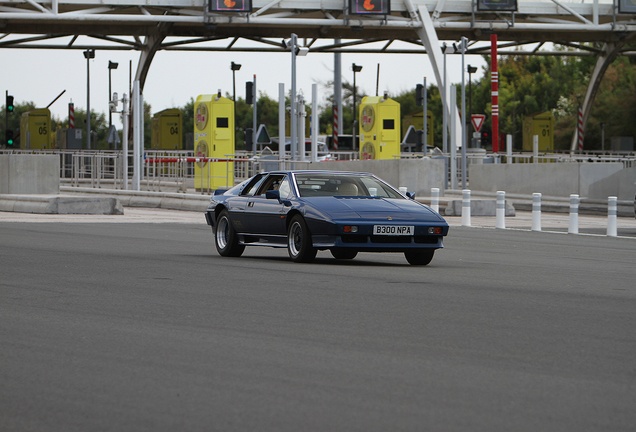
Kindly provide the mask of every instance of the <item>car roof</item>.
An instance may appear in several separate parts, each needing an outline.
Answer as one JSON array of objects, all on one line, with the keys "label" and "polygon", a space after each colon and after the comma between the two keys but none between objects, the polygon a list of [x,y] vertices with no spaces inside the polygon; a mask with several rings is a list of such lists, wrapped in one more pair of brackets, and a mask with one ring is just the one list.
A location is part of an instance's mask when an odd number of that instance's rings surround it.
[{"label": "car roof", "polygon": [[262,174],[313,174],[324,175],[328,174],[335,175],[352,175],[371,176],[375,176],[371,173],[362,172],[340,171],[314,170],[291,170],[289,171],[273,171],[261,173]]}]

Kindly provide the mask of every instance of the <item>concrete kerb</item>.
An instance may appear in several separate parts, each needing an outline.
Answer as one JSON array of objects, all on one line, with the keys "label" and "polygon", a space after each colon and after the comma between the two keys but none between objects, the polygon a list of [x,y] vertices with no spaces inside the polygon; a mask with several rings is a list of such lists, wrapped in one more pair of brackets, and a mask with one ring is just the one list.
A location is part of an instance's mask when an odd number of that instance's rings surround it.
[{"label": "concrete kerb", "polygon": [[81,188],[61,186],[61,190],[66,193],[74,195],[96,195],[113,197],[119,200],[123,207],[157,208],[173,210],[194,211],[205,211],[209,203],[211,194],[194,194],[142,191],[138,191],[107,189]]},{"label": "concrete kerb", "polygon": [[34,195],[2,194],[0,197],[0,211],[27,213],[50,214],[76,214],[99,215],[119,215],[123,214],[123,209],[119,200],[112,197],[74,197],[62,195]]},{"label": "concrete kerb", "polygon": [[108,189],[61,187],[62,194],[46,195],[0,194],[0,211],[27,213],[50,214],[89,214],[114,215],[123,214],[123,207],[151,208],[188,211],[203,211],[207,209],[210,197],[209,195],[138,191],[127,191]]}]

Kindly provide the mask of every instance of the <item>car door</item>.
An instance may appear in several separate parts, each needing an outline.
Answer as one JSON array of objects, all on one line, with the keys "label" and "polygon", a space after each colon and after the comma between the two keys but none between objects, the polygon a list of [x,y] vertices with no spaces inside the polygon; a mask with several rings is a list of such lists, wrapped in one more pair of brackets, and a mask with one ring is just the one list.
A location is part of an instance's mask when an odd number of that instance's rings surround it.
[{"label": "car door", "polygon": [[283,193],[280,199],[287,199],[290,192],[290,185],[288,177],[284,174],[270,174],[262,183],[254,196],[248,198],[247,205],[244,215],[245,223],[250,233],[258,235],[273,236],[286,236],[285,216],[290,208],[277,199],[267,199],[265,195],[267,191],[276,190]]},{"label": "car door", "polygon": [[254,177],[250,183],[245,186],[238,196],[227,199],[227,205],[231,220],[233,221],[234,227],[237,232],[242,234],[248,232],[249,229],[246,222],[245,213],[248,203],[248,201],[258,190],[266,176],[263,174],[259,174]]}]

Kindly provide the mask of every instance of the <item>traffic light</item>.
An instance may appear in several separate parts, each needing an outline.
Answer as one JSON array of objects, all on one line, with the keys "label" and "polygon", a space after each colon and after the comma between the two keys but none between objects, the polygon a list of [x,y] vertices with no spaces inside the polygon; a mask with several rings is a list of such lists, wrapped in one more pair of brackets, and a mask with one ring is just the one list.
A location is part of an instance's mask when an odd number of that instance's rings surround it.
[{"label": "traffic light", "polygon": [[423,84],[417,84],[416,87],[416,106],[423,106],[424,93],[424,89]]},{"label": "traffic light", "polygon": [[254,97],[253,86],[253,82],[248,81],[247,83],[246,81],[246,104],[250,105],[254,103],[253,101]]},{"label": "traffic light", "polygon": [[6,130],[5,133],[5,141],[7,146],[10,147],[14,145],[14,138],[13,140],[14,135],[13,130]]},{"label": "traffic light", "polygon": [[491,146],[492,142],[491,141],[491,131],[489,130],[483,129],[481,132],[481,148],[487,148],[487,146]]},{"label": "traffic light", "polygon": [[9,95],[6,96],[6,101],[5,105],[7,113],[8,112],[13,112],[14,110],[14,97]]}]

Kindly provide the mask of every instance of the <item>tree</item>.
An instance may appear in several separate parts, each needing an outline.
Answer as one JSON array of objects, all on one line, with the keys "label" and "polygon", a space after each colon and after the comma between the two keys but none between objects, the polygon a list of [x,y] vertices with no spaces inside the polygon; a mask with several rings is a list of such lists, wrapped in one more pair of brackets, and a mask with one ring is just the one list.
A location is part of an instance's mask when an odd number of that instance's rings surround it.
[{"label": "tree", "polygon": [[[353,112],[353,84],[345,81],[342,85],[342,95],[343,113],[339,113],[342,116],[343,134],[352,134],[352,129],[354,117]],[[321,107],[321,111],[319,115],[319,130],[326,134],[330,135],[333,134],[333,111],[334,99],[333,94],[327,98],[327,104]],[[366,95],[360,87],[356,87],[356,110],[359,110],[362,99]],[[327,83],[327,87],[333,87],[333,80]]]}]

